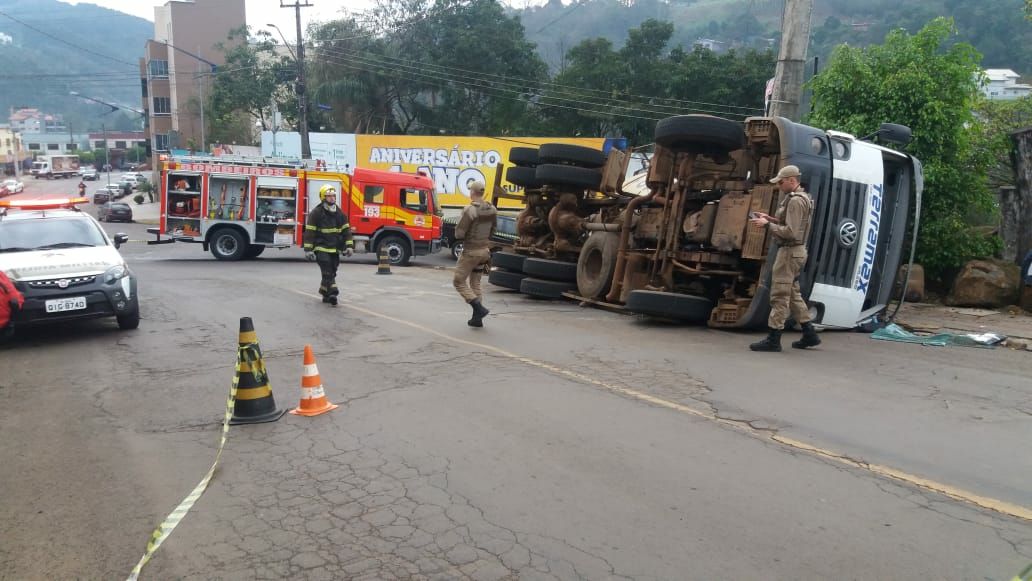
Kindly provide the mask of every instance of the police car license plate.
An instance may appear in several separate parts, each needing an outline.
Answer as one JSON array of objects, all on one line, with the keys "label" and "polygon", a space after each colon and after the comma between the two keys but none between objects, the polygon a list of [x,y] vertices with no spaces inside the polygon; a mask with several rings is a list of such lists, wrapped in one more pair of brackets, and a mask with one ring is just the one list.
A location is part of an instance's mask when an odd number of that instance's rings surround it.
[{"label": "police car license plate", "polygon": [[86,297],[72,297],[63,299],[47,300],[45,303],[45,309],[47,313],[52,313],[69,311],[87,309]]}]

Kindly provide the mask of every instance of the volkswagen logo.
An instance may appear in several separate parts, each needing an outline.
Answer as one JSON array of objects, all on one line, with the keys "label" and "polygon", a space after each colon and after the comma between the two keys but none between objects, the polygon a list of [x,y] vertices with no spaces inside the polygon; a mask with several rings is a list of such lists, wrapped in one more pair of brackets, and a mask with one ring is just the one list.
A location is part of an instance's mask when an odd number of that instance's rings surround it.
[{"label": "volkswagen logo", "polygon": [[850,248],[855,245],[859,234],[859,229],[856,222],[847,218],[840,223],[838,230],[838,235],[839,243],[845,248]]}]

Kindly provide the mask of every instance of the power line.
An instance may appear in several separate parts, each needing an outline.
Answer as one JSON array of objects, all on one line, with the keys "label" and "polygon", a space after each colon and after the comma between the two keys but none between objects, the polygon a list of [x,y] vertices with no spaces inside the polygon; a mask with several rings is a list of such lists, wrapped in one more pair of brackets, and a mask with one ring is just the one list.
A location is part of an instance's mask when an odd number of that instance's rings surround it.
[{"label": "power line", "polygon": [[40,34],[61,43],[72,47],[79,51],[88,53],[109,60],[130,66],[137,66],[132,63],[111,57],[84,47],[78,46],[58,37],[46,32],[15,17],[1,10],[0,15],[4,16]]}]

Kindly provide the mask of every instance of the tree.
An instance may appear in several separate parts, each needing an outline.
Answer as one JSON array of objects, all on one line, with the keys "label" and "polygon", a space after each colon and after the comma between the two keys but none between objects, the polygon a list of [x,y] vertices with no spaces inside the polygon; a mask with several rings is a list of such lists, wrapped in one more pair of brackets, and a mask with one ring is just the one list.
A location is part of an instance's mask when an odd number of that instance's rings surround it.
[{"label": "tree", "polygon": [[988,180],[991,189],[995,190],[1003,186],[1015,186],[1015,170],[1012,158],[1013,143],[1010,134],[1017,130],[1032,126],[1032,97],[1026,97],[1018,100],[1008,101],[999,101],[983,100],[978,103],[975,109],[976,122],[972,125],[973,133],[972,145],[974,149],[989,157]]},{"label": "tree", "polygon": [[262,127],[266,127],[273,104],[284,101],[288,82],[295,77],[296,68],[287,56],[277,55],[277,44],[266,31],[259,32],[252,44],[248,42],[249,30],[247,26],[230,31],[226,41],[215,46],[224,53],[225,63],[215,76],[211,95],[210,142],[251,143],[253,134],[254,122],[258,121]]},{"label": "tree", "polygon": [[828,68],[811,81],[815,106],[809,122],[817,126],[844,130],[857,135],[871,134],[885,120],[908,125],[913,130],[914,140],[907,148],[923,162],[925,170],[924,204],[918,243],[918,259],[932,277],[941,279],[970,259],[990,255],[999,243],[970,229],[965,220],[971,212],[991,212],[994,198],[988,188],[986,173],[992,156],[972,145],[975,136],[969,127],[975,122],[972,110],[979,97],[980,55],[967,43],[954,42],[957,33],[952,20],[937,17],[913,36],[900,29],[889,33],[883,44],[861,49],[843,45],[836,48]]}]

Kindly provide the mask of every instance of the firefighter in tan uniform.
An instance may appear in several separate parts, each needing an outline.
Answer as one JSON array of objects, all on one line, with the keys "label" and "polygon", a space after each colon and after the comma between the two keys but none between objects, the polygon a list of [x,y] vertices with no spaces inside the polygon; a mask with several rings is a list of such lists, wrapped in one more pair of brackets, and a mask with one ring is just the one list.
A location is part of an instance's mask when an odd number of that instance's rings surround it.
[{"label": "firefighter in tan uniform", "polygon": [[758,226],[766,226],[779,245],[773,268],[770,297],[769,334],[764,340],[750,345],[750,350],[781,352],[781,335],[789,313],[802,326],[803,334],[801,340],[792,343],[793,348],[802,349],[819,345],[821,341],[812,322],[807,305],[801,296],[798,278],[807,258],[806,241],[813,211],[813,201],[800,185],[800,172],[797,166],[787,165],[782,168],[771,182],[777,184],[782,195],[775,217],[762,213],[753,214],[752,223]]},{"label": "firefighter in tan uniform", "polygon": [[473,314],[467,325],[474,327],[483,327],[482,319],[490,312],[482,305],[481,276],[490,268],[490,238],[495,228],[497,212],[494,206],[484,200],[485,184],[481,182],[474,182],[470,184],[471,203],[463,211],[455,230],[456,239],[463,242],[463,248],[454,272],[453,283],[455,288],[472,308]]}]

